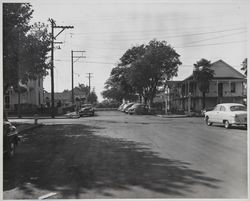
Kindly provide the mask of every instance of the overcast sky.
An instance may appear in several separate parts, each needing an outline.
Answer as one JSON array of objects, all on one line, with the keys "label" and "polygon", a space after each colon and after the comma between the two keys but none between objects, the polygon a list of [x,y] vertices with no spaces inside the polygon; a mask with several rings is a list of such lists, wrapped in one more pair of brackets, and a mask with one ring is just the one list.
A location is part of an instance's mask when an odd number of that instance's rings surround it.
[{"label": "overcast sky", "polygon": [[[193,65],[196,61],[202,58],[206,58],[212,62],[222,59],[229,64],[239,70],[242,62],[247,56],[247,20],[245,14],[247,1],[230,0],[226,1],[222,0],[214,1],[210,0],[188,1],[176,1],[158,0],[152,1],[146,0],[140,1],[122,0],[84,1],[70,0],[50,1],[45,0],[41,1],[31,1],[34,11],[32,22],[40,21],[49,24],[48,18],[53,18],[58,26],[74,26],[74,29],[68,29],[63,32],[57,37],[57,41],[63,42],[60,50],[56,49],[54,55],[55,63],[55,91],[60,92],[66,89],[71,89],[71,50],[78,51],[86,51],[84,59],[81,59],[74,63],[74,85],[83,84],[88,84],[87,73],[94,73],[90,83],[94,87],[100,102],[102,98],[100,94],[103,90],[105,81],[108,79],[111,70],[119,60],[125,51],[135,45],[146,44],[152,39],[165,40],[181,55],[180,59],[183,65],[179,67],[178,76],[175,80],[182,80],[192,73]],[[44,89],[50,92],[50,76],[47,76],[44,81]],[[56,35],[60,29],[56,29]]]}]

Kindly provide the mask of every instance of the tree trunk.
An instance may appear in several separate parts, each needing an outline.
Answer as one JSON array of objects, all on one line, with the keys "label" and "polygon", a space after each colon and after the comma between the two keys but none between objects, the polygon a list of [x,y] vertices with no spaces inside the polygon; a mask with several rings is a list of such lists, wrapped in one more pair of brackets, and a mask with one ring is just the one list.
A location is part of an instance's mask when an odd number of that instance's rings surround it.
[{"label": "tree trunk", "polygon": [[152,96],[149,100],[149,108],[151,109],[153,103],[153,99]]},{"label": "tree trunk", "polygon": [[205,101],[206,97],[205,96],[205,92],[203,92],[202,96],[203,94],[202,99],[202,109],[205,109]]}]

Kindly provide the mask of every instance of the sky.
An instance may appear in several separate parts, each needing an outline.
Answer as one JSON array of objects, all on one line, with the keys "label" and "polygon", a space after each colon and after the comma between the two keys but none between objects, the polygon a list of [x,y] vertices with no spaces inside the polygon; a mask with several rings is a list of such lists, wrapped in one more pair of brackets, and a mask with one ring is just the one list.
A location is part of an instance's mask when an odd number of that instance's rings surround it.
[{"label": "sky", "polygon": [[[247,57],[247,34],[246,1],[234,0],[199,0],[193,1],[153,0],[140,0],[136,1],[128,0],[77,0],[65,1],[67,0],[53,1],[44,0],[42,1],[30,1],[34,11],[31,23],[38,22],[43,22],[50,25],[48,19],[51,18],[55,20],[57,26],[74,26],[74,29],[67,29],[57,36],[56,41],[61,42],[60,49],[56,48],[54,54],[54,63],[55,69],[54,74],[55,92],[61,92],[65,89],[71,89],[71,51],[83,51],[86,58],[82,58],[78,60],[74,59],[74,86],[78,86],[78,83],[88,85],[88,77],[87,73],[92,73],[91,84],[91,89],[93,86],[100,102],[103,100],[101,93],[104,89],[105,82],[109,77],[111,71],[116,65],[126,50],[136,45],[147,44],[151,39],[164,40],[173,47],[180,56],[182,64],[179,68],[178,75],[172,80],[182,80],[189,76],[192,72],[194,63],[204,57],[212,62],[221,59],[240,71],[242,61]],[[46,91],[51,92],[51,86],[50,75],[44,79],[44,87]],[[60,29],[55,29],[55,35],[59,33]],[[76,52],[74,52],[74,56],[81,56]]]}]

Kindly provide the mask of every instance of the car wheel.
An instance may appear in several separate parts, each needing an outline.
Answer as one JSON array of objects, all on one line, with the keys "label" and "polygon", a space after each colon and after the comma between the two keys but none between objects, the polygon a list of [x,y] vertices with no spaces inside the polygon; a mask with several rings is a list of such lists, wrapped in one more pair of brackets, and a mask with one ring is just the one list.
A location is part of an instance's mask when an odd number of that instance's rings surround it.
[{"label": "car wheel", "polygon": [[224,123],[224,126],[226,129],[230,128],[231,125],[227,119]]},{"label": "car wheel", "polygon": [[10,158],[14,157],[16,150],[16,146],[15,142],[10,142],[7,153],[7,157]]},{"label": "car wheel", "polygon": [[206,120],[206,124],[209,126],[213,125],[211,124],[213,123],[209,121],[209,117],[207,115]]}]

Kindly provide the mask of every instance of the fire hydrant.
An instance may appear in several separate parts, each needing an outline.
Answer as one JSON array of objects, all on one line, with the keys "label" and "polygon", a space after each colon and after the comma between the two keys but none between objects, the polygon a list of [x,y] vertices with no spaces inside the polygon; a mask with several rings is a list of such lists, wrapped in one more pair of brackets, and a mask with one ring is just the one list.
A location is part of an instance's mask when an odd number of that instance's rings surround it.
[{"label": "fire hydrant", "polygon": [[34,124],[36,125],[38,122],[38,115],[36,113],[34,116]]}]

